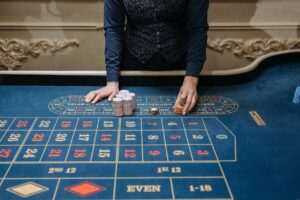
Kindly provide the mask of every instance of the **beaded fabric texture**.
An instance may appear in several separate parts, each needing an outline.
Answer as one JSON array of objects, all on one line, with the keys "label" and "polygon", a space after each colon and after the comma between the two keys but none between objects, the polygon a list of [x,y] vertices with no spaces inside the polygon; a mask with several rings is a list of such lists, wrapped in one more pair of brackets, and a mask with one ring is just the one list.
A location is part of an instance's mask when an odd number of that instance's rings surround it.
[{"label": "beaded fabric texture", "polygon": [[137,58],[140,62],[144,64],[148,61],[157,53],[164,57],[168,63],[172,64],[179,60],[185,53],[187,48],[187,42],[185,17],[186,9],[186,0],[123,0],[124,5],[126,12],[127,21],[125,38],[125,45],[131,54]]}]

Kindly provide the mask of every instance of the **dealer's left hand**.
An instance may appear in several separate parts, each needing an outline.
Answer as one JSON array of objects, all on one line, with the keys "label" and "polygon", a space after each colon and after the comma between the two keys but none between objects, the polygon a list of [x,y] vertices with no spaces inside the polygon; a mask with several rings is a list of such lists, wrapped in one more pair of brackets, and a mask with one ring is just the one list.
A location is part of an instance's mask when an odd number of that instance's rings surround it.
[{"label": "dealer's left hand", "polygon": [[181,102],[184,101],[186,102],[182,113],[184,115],[190,112],[194,107],[198,99],[197,89],[198,81],[198,77],[186,76],[180,89],[175,105],[181,101]]}]

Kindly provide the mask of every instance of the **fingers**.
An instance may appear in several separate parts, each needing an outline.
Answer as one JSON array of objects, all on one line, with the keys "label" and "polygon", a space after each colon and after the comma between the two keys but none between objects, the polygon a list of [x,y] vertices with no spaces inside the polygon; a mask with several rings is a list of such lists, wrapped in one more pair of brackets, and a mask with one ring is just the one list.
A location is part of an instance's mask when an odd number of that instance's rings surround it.
[{"label": "fingers", "polygon": [[98,93],[96,97],[95,97],[91,103],[94,104],[98,102],[98,101],[102,99],[102,97],[101,93]]},{"label": "fingers", "polygon": [[91,103],[94,104],[98,102],[100,100],[104,98],[109,97],[108,100],[111,101],[114,96],[118,93],[118,88],[115,88],[106,86],[100,89],[92,91],[85,96],[85,100],[87,103]]},{"label": "fingers", "polygon": [[116,95],[118,92],[117,90],[114,90],[112,94],[108,97],[108,101],[112,101],[112,100]]},{"label": "fingers", "polygon": [[[198,97],[197,92],[194,90],[189,90],[189,91],[185,93],[187,93],[186,97],[187,95],[187,99],[186,99],[184,108],[182,114],[185,115],[191,111],[194,107],[197,101]],[[184,95],[181,96],[184,97]]]},{"label": "fingers", "polygon": [[182,104],[182,102],[184,102],[186,98],[188,93],[184,90],[181,90],[178,95],[174,106],[172,107],[175,108],[176,104]]},{"label": "fingers", "polygon": [[183,115],[187,115],[185,114],[187,113],[189,108],[190,108],[192,101],[193,96],[194,96],[192,92],[189,92],[187,96],[187,98],[185,106],[183,110]]},{"label": "fingers", "polygon": [[97,95],[95,91],[92,91],[88,93],[85,97],[85,101],[88,103],[90,103],[96,96]]},{"label": "fingers", "polygon": [[190,107],[188,108],[188,112],[190,112],[194,107],[198,99],[198,96],[196,95],[194,95],[192,99],[192,101]]},{"label": "fingers", "polygon": [[89,94],[85,96],[85,102],[94,104],[98,102],[101,98],[103,98],[102,92],[98,91],[90,91],[92,92],[88,93]]},{"label": "fingers", "polygon": [[187,91],[182,88],[181,89],[178,95],[174,106],[173,107],[175,113],[178,114],[183,114],[183,111],[186,100],[187,95]]},{"label": "fingers", "polygon": [[177,96],[176,100],[173,106],[173,110],[179,102],[180,100],[181,91],[180,91]]},{"label": "fingers", "polygon": [[189,91],[184,90],[182,91],[181,92],[180,99],[178,99],[182,102],[185,102],[186,98],[187,98],[189,93],[187,92]]},{"label": "fingers", "polygon": [[180,99],[181,92],[180,91],[177,97],[174,105],[173,108],[175,108],[178,103],[179,103]]}]

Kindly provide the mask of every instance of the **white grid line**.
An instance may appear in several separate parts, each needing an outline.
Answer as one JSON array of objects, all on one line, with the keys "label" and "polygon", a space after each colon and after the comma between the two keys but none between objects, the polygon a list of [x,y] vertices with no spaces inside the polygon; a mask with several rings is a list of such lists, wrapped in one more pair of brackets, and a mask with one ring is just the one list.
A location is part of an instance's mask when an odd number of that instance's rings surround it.
[{"label": "white grid line", "polygon": [[[106,130],[98,129],[78,129],[76,130],[77,132],[82,131],[118,131],[118,129],[104,129]],[[50,131],[52,130],[38,129],[34,129],[34,131]],[[71,130],[59,129],[55,129],[55,131],[69,131]],[[146,129],[143,131],[162,131],[160,130]],[[188,129],[190,130],[194,130],[205,131],[205,129]],[[137,129],[132,129],[128,130],[128,131],[140,131],[140,128],[139,130]],[[21,131],[17,129],[10,129],[12,130],[8,130],[11,131]],[[165,129],[165,131],[171,131],[174,129]],[[123,131],[127,131],[127,130],[121,130]]]},{"label": "white grid line", "polygon": [[[237,147],[236,140],[236,136],[223,122],[218,118],[215,119],[220,123],[221,123],[222,126],[233,136],[234,140],[234,148],[235,154],[234,152],[235,158],[235,159],[231,161],[235,161],[236,163],[237,159]],[[224,161],[226,161],[225,159]]]},{"label": "white grid line", "polygon": [[[175,160],[165,161],[154,160],[150,161],[143,161],[145,162],[137,161],[95,161],[91,162],[94,164],[114,164],[118,163],[125,164],[141,164],[154,163],[152,162],[159,163],[166,163],[164,164],[176,163],[180,162],[181,163],[193,163],[197,164],[202,163],[215,163],[218,161],[214,160],[197,160],[191,161],[193,160]],[[33,161],[15,161],[14,164],[66,164],[65,161],[45,161],[41,162]],[[90,161],[68,161],[67,165],[68,164],[91,164]],[[12,163],[9,161],[3,161],[5,162],[1,162],[1,164],[7,164]]]},{"label": "white grid line", "polygon": [[172,198],[172,200],[175,200],[175,194],[174,190],[173,181],[171,177],[169,177],[170,184],[171,188]]},{"label": "white grid line", "polygon": [[16,160],[18,158],[19,154],[21,151],[25,142],[29,136],[31,131],[33,128],[37,120],[37,118],[35,118],[32,123],[32,124],[28,130],[25,137],[24,138],[17,151],[9,167],[3,177],[0,183],[0,187],[1,187],[6,177],[11,169],[13,164]]},{"label": "white grid line", "polygon": [[[67,147],[70,145],[68,144],[49,144],[48,147],[50,146],[53,147]],[[91,147],[94,145],[92,144],[74,144],[71,146],[86,147]],[[24,147],[28,146],[33,147],[42,147],[46,145],[44,144],[33,144],[35,145],[29,144],[25,144]],[[193,144],[189,144],[192,146],[208,146],[211,144],[203,143],[197,143]],[[111,146],[113,147],[117,145],[115,144],[95,144],[95,147],[106,146]],[[144,144],[144,146],[162,146],[165,144],[161,143],[157,143],[159,144]],[[187,144],[183,143],[182,144],[178,143],[179,144],[166,144],[169,146],[187,146]],[[120,146],[142,146],[139,144],[120,144]],[[18,146],[20,145],[13,144],[10,144],[6,145],[0,145],[3,146],[9,147],[12,146]]]},{"label": "white grid line", "polygon": [[117,180],[118,169],[119,155],[120,146],[117,144],[120,144],[121,127],[122,124],[120,123],[122,122],[121,119],[119,119],[118,124],[118,128],[117,141],[116,156],[115,170],[114,179],[114,183],[113,196],[113,200],[117,199],[116,198],[116,194]]},{"label": "white grid line", "polygon": [[142,158],[142,162],[144,162],[144,150],[143,135],[143,130],[142,126],[143,128],[142,123],[142,118],[140,118],[140,125],[141,129],[140,132],[141,140],[141,144]]},{"label": "white grid line", "polygon": [[[91,155],[90,162],[92,162],[94,154],[95,147],[96,145],[97,135],[97,131],[95,131],[93,145]],[[97,123],[96,130],[98,130],[100,122],[100,118],[98,118]]]},{"label": "white grid line", "polygon": [[194,157],[192,152],[191,147],[187,134],[186,128],[182,117],[181,119],[182,125],[184,129],[183,128],[184,132],[188,146],[192,160],[193,161],[194,161]]},{"label": "white grid line", "polygon": [[77,126],[78,126],[79,118],[77,118],[75,127],[73,133],[70,143],[67,153],[65,158],[65,162],[67,162],[70,152],[70,149],[71,151],[73,141],[75,134]]},{"label": "white grid line", "polygon": [[51,139],[56,126],[58,121],[59,121],[59,116],[54,123],[54,125],[48,139],[46,144],[44,145],[45,147],[39,160],[39,162],[41,162],[45,153],[46,150]]},{"label": "white grid line", "polygon": [[160,118],[161,120],[160,119],[162,126],[162,130],[164,142],[165,150],[166,150],[166,154],[167,162],[171,161],[169,159],[168,153],[167,144],[166,140],[164,127],[162,118]]},{"label": "white grid line", "polygon": [[15,116],[12,121],[11,122],[11,123],[7,129],[5,130],[3,135],[0,140],[0,144],[2,141],[5,137],[8,131],[12,131],[10,129],[14,122],[16,118]]},{"label": "white grid line", "polygon": [[57,192],[60,184],[61,178],[59,178],[57,182],[53,196],[52,200],[55,200],[56,198]]},{"label": "white grid line", "polygon": [[[118,177],[117,180],[136,179],[170,179],[168,178],[177,179],[224,179],[223,176],[178,176],[166,177],[149,176],[147,177]],[[85,179],[102,180],[114,180],[114,177],[62,177],[64,178],[50,177],[45,178],[43,177],[27,177],[25,178],[6,178],[6,180],[40,180],[38,179],[47,180],[56,180],[60,179],[65,180],[80,180]]]},{"label": "white grid line", "polygon": [[214,146],[212,142],[211,138],[205,123],[204,119],[202,117],[202,121],[206,130],[207,130],[208,136],[208,138],[212,146],[213,151],[218,162],[216,163],[218,164],[220,169],[226,185],[227,189],[232,200],[234,199],[231,191],[227,180],[224,172],[220,162]]}]

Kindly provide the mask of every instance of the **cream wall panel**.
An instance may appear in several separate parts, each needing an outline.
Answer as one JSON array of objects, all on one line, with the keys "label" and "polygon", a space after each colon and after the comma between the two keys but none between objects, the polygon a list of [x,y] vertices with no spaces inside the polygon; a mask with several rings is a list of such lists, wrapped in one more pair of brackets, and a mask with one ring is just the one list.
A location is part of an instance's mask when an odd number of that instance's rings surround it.
[{"label": "cream wall panel", "polygon": [[[104,56],[103,7],[103,0],[0,0],[0,42],[5,40],[9,41],[15,39],[28,42],[37,40],[60,41],[78,41],[79,46],[69,46],[54,53],[50,53],[49,49],[38,56],[33,56],[27,55],[28,59],[21,62],[21,66],[17,67],[18,71],[27,70],[59,70],[63,71],[78,70],[82,70],[95,71],[95,75],[105,71]],[[210,28],[209,33],[209,44],[221,43],[230,40],[235,41],[228,46],[222,47],[209,45],[207,52],[208,58],[202,74],[222,74],[241,73],[254,69],[256,64],[267,55],[277,54],[281,52],[294,51],[300,51],[300,0],[210,0],[209,19]],[[254,41],[262,42],[266,41],[263,46],[257,46],[262,51],[253,56],[250,50]],[[241,55],[237,55],[234,48],[237,43],[241,44],[241,47],[246,49]],[[3,52],[0,47],[0,61],[3,60]],[[1,70],[6,70],[7,67],[0,66]],[[279,47],[273,49],[274,45]]]},{"label": "cream wall panel", "polygon": [[263,23],[294,23],[299,24],[300,20],[299,18],[300,12],[300,0],[210,0],[210,22],[221,22],[238,23],[243,22],[250,23]]},{"label": "cream wall panel", "polygon": [[8,23],[24,25],[39,24],[67,24],[74,23],[72,24],[85,23],[99,23],[103,21],[103,2],[95,0],[59,0],[55,1],[51,0],[30,0],[32,1],[24,0],[0,0],[0,19],[1,23]]}]

